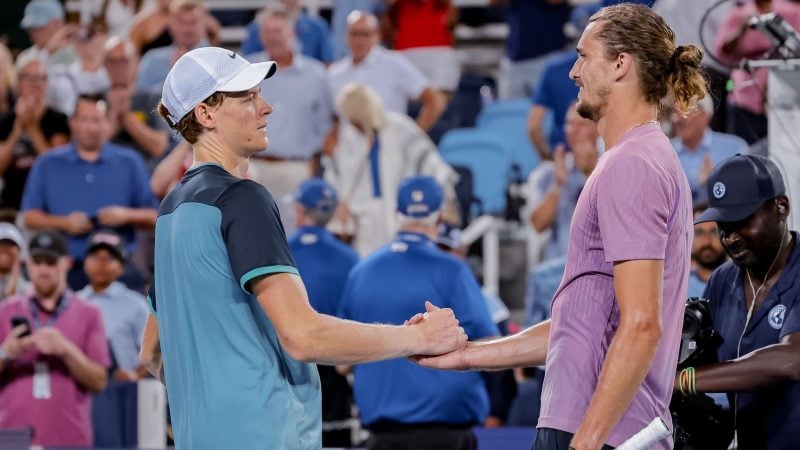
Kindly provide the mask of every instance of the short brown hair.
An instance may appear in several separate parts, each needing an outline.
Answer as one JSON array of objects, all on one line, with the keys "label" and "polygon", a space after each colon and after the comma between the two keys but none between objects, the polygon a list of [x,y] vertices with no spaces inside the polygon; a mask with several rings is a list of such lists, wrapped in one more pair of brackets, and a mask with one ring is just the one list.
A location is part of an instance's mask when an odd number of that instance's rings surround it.
[{"label": "short brown hair", "polygon": [[[170,113],[166,106],[160,101],[156,111],[169,126],[176,131],[191,144],[196,143],[200,134],[206,129],[197,120],[196,116],[193,109],[178,121],[177,124],[173,124],[169,118]],[[214,107],[219,105],[225,100],[225,94],[221,92],[216,92],[201,102],[209,106]]]},{"label": "short brown hair", "polygon": [[706,95],[706,81],[700,67],[702,52],[698,47],[691,45],[675,46],[675,34],[663,18],[646,6],[624,3],[600,9],[589,19],[589,23],[597,22],[597,37],[605,45],[606,58],[614,59],[622,52],[632,55],[638,66],[638,76],[643,96],[648,103],[661,106],[661,102],[670,95],[676,109],[684,114],[694,108],[697,102]]}]

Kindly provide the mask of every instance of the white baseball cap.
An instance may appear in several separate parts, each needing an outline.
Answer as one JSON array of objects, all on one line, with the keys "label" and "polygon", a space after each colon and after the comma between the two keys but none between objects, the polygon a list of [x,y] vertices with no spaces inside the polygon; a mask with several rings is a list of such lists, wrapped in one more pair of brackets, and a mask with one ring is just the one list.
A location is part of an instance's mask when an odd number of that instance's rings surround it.
[{"label": "white baseball cap", "polygon": [[12,224],[5,222],[0,222],[0,241],[9,241],[13,243],[22,250],[26,248],[25,242],[23,237],[20,231],[17,227]]},{"label": "white baseball cap", "polygon": [[168,120],[173,127],[196,106],[216,92],[243,92],[256,86],[263,80],[272,76],[277,70],[277,64],[273,61],[252,64],[241,56],[230,50],[217,47],[202,47],[187,52],[177,60],[167,75],[162,90],[162,102],[169,112]]}]

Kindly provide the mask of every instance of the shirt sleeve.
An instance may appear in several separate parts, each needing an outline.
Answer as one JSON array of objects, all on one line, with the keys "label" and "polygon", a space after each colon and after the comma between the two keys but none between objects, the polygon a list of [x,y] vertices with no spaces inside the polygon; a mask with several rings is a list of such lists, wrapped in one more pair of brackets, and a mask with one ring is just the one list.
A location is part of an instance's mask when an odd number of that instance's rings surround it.
[{"label": "shirt sleeve", "polygon": [[221,195],[217,205],[222,214],[221,231],[228,255],[229,260],[234,276],[239,280],[241,288],[251,294],[248,283],[258,277],[278,273],[290,273],[298,275],[298,271],[287,242],[277,207],[272,197],[264,187],[250,180],[243,180],[232,185]]},{"label": "shirt sleeve", "polygon": [[625,154],[609,162],[601,176],[597,190],[597,213],[601,237],[607,262],[630,260],[665,260],[668,234],[667,229],[671,206],[670,198],[671,194],[669,185],[653,167],[639,155]]},{"label": "shirt sleeve", "polygon": [[87,332],[83,350],[87,357],[96,363],[101,365],[106,368],[110,368],[111,361],[107,339],[100,311],[96,308],[90,306],[91,314],[87,314],[87,318],[86,322]]},{"label": "shirt sleeve", "polygon": [[552,76],[553,64],[547,64],[537,82],[537,84],[531,98],[533,105],[545,107],[552,110],[552,105],[554,101],[553,97],[555,93],[549,83]]},{"label": "shirt sleeve", "polygon": [[448,277],[448,284],[452,283],[453,288],[449,306],[451,307],[470,340],[480,339],[493,336],[499,336],[500,332],[492,320],[489,311],[486,300],[474,276],[465,264],[459,264],[458,272],[454,278]]}]

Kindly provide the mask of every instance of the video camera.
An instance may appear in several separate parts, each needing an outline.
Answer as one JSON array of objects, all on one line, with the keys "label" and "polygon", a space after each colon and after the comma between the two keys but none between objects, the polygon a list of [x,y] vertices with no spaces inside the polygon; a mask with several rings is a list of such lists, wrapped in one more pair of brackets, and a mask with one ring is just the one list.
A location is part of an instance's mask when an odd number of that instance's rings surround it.
[{"label": "video camera", "polygon": [[[772,41],[774,47],[771,53],[780,58],[786,59],[795,58],[800,58],[800,34],[781,16],[773,12],[751,17],[746,23],[750,28],[755,29]],[[773,56],[768,54],[767,57]]]},{"label": "video camera", "polygon": [[[704,394],[686,396],[679,393],[673,395],[670,406],[673,424],[674,450],[726,450],[733,436],[733,419],[731,413],[715,403],[712,398]],[[708,300],[691,296],[686,303],[677,369],[678,371],[688,367],[696,367],[717,362],[717,351],[724,339],[714,329]]]}]

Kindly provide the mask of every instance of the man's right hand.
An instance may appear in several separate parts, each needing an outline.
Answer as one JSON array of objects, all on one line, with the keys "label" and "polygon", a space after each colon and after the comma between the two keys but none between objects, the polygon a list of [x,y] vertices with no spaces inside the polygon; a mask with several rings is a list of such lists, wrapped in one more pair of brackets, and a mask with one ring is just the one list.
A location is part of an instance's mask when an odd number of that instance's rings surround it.
[{"label": "man's right hand", "polygon": [[71,235],[81,235],[89,233],[93,228],[91,221],[85,213],[78,211],[76,211],[64,216],[64,230]]},{"label": "man's right hand", "polygon": [[420,334],[420,348],[415,353],[421,355],[438,355],[451,352],[462,347],[467,342],[467,336],[455,316],[452,310],[448,308],[441,309],[427,301],[425,302],[426,312],[421,319],[411,326],[417,329]]},{"label": "man's right hand", "polygon": [[28,326],[23,324],[15,327],[11,330],[1,345],[9,359],[13,360],[17,358],[22,354],[30,347],[32,342],[30,336],[22,337],[19,337],[28,330]]}]

